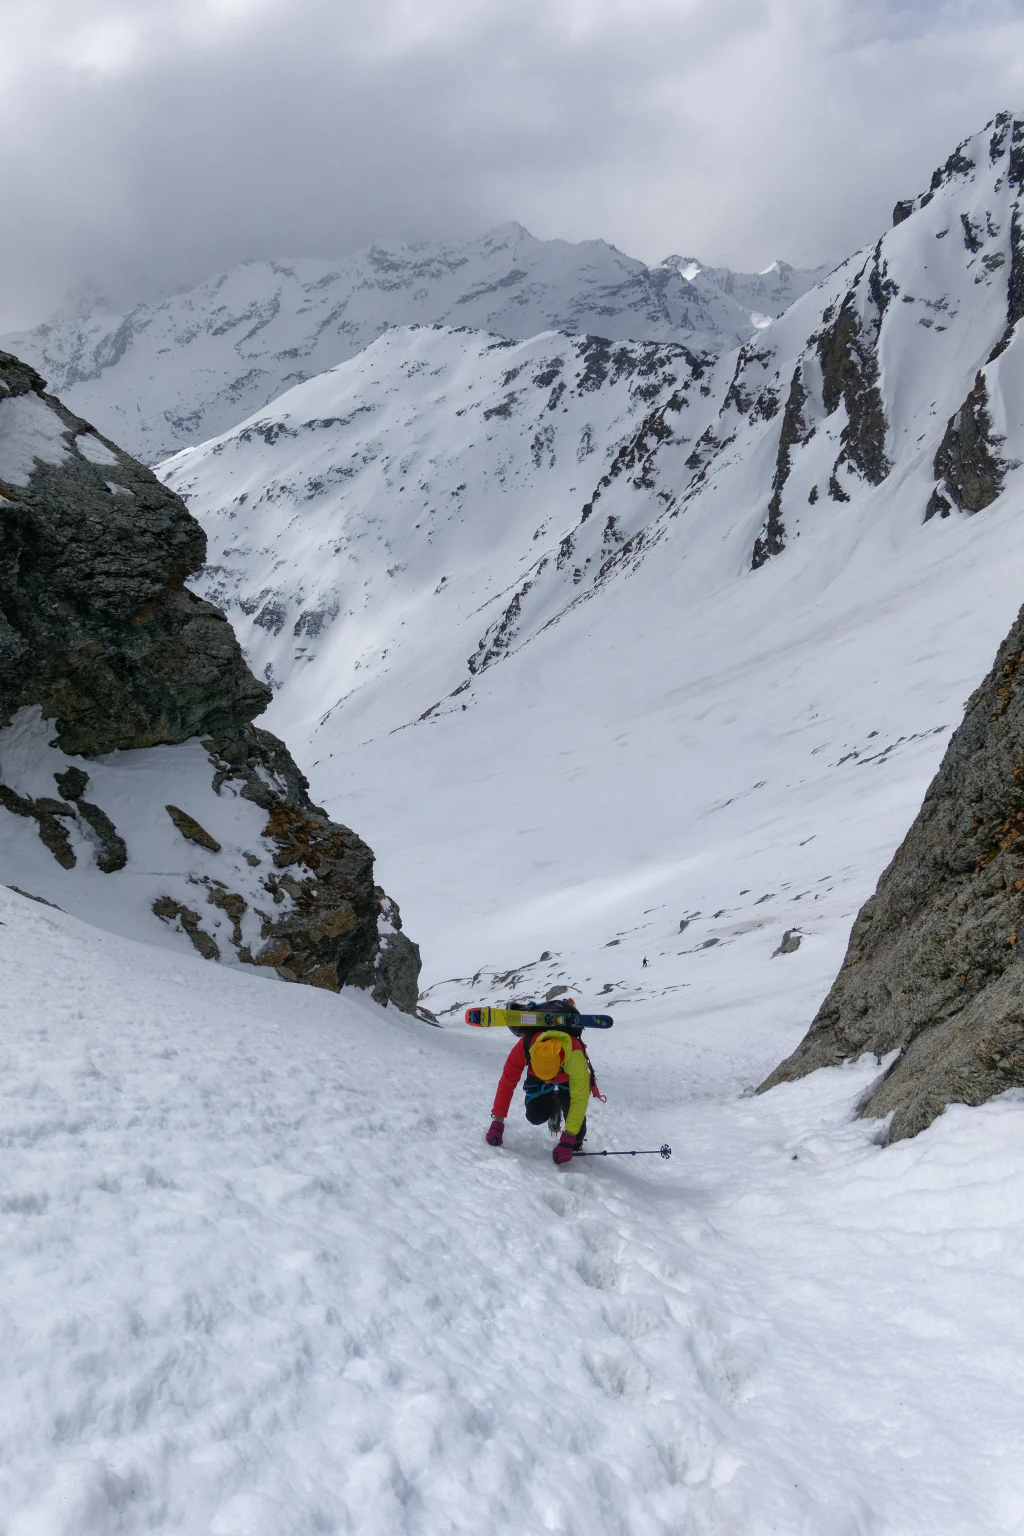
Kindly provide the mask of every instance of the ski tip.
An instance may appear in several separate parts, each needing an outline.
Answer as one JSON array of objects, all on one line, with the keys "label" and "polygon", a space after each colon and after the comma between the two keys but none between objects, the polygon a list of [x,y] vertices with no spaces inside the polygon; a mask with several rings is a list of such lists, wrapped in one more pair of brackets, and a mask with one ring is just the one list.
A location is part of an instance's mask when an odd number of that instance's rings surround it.
[{"label": "ski tip", "polygon": [[476,1026],[480,1026],[482,1022],[482,1010],[479,1008],[468,1008],[465,1013],[465,1022],[469,1025]]}]

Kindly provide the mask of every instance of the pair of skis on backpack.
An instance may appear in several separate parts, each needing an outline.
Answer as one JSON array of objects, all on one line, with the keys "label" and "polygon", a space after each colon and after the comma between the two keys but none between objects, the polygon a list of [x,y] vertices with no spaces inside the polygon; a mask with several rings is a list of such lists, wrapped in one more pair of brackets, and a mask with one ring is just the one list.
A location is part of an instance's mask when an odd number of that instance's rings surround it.
[{"label": "pair of skis on backpack", "polygon": [[613,1016],[596,1014],[583,1014],[574,1009],[556,1010],[555,1005],[530,1004],[506,1009],[481,1007],[466,1009],[465,1022],[473,1027],[507,1027],[512,1029],[567,1030],[574,1032],[585,1028],[607,1029],[613,1026]]}]

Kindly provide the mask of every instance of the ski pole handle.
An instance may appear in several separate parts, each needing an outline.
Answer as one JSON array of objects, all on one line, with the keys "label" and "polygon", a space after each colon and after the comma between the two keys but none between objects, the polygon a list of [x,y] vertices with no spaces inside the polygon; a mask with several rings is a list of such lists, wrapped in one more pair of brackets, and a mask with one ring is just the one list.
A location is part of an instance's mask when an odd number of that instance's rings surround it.
[{"label": "ski pole handle", "polygon": [[602,1156],[625,1156],[648,1155],[659,1155],[667,1161],[671,1156],[672,1150],[668,1144],[664,1144],[658,1149],[640,1149],[619,1151],[607,1150],[586,1152],[582,1151],[574,1153],[575,1157]]}]

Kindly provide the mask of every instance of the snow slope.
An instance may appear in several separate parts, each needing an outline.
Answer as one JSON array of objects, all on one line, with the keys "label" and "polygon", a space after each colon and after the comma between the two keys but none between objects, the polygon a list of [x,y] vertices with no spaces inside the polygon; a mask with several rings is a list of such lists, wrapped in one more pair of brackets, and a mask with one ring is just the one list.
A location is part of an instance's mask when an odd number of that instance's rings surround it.
[{"label": "snow slope", "polygon": [[650,410],[677,395],[700,425],[715,418],[715,401],[700,392],[705,370],[685,348],[647,343],[612,346],[595,338],[573,339],[550,333],[516,344],[440,328],[392,329],[359,357],[291,391],[267,410],[216,441],[164,463],[160,475],[198,514],[209,539],[208,563],[199,579],[201,590],[228,613],[257,673],[305,705],[311,723],[342,699],[348,721],[370,707],[369,721],[388,729],[413,718],[466,675],[466,655],[543,554],[570,591],[591,581],[619,541],[593,521],[593,555],[581,553],[568,564],[558,550],[619,444],[631,438]]},{"label": "snow slope", "polygon": [[249,261],[182,294],[114,316],[95,308],[96,293],[78,291],[49,321],[31,331],[0,338],[0,345],[36,366],[66,403],[147,463],[225,430],[293,385],[353,356],[393,324],[446,322],[521,340],[548,329],[622,339],[676,341],[698,350],[730,347],[749,335],[765,314],[777,314],[819,276],[777,263],[762,277],[690,265],[684,277],[676,260],[650,268],[603,242],[539,241],[517,224],[506,224],[475,240],[415,244],[378,243],[341,260]]},{"label": "snow slope", "polygon": [[[1024,1394],[1014,1362],[1024,1344],[1024,1174],[1018,1094],[977,1111],[952,1110],[917,1141],[882,1151],[849,1108],[875,1069],[830,1071],[761,1099],[705,1100],[702,1072],[650,1021],[600,1039],[600,1071],[609,1102],[592,1116],[597,1145],[675,1144],[673,1160],[593,1160],[554,1170],[546,1133],[511,1123],[504,1150],[488,1149],[481,1136],[503,1042],[481,1033],[436,1031],[357,999],[278,985],[105,934],[0,889],[3,1039],[0,1127],[4,1148],[0,1522],[8,1536],[173,1536],[305,1536],[312,1531],[379,1536],[551,1531],[562,1536],[764,1536],[780,1532],[835,1536],[984,1536],[1024,1529],[1018,1458]],[[776,1042],[762,1035],[757,1051],[766,1065]]]},{"label": "snow slope", "polygon": [[[31,801],[55,796],[55,776],[86,763],[89,775],[88,798],[110,817],[126,845],[126,864],[111,874],[97,865],[97,836],[82,818],[67,817],[65,827],[76,864],[64,869],[41,839],[36,820],[4,811],[0,828],[0,877],[3,881],[99,927],[188,953],[193,944],[175,916],[161,921],[152,908],[159,899],[199,913],[199,931],[218,946],[222,963],[239,966],[238,949],[257,955],[265,948],[261,912],[277,918],[291,912],[295,900],[284,887],[275,906],[264,882],[273,869],[277,846],[266,835],[267,811],[239,793],[245,781],[228,779],[216,790],[214,764],[200,740],[115,752],[88,761],[63,753],[53,740],[53,727],[35,706],[19,710],[9,727],[0,729],[0,784]],[[164,809],[169,802],[193,818],[221,846],[216,853],[185,838]],[[228,890],[244,898],[235,920],[214,898]]]}]

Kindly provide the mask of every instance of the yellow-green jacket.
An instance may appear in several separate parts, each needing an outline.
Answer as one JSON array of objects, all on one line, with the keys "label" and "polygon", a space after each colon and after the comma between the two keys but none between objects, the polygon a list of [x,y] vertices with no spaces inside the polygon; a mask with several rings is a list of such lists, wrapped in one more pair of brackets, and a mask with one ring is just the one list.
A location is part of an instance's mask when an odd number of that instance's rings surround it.
[{"label": "yellow-green jacket", "polygon": [[568,1084],[571,1102],[565,1120],[565,1131],[574,1135],[579,1132],[586,1114],[591,1093],[600,1097],[582,1041],[562,1031],[539,1031],[528,1039],[519,1039],[509,1053],[496,1092],[492,1113],[494,1117],[504,1119],[508,1112],[514,1091],[529,1063],[529,1050],[539,1041],[549,1039],[557,1041],[563,1050],[563,1068],[551,1081],[556,1084]]}]

